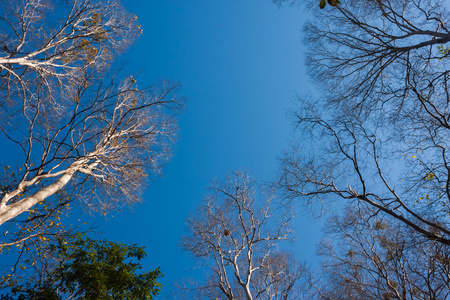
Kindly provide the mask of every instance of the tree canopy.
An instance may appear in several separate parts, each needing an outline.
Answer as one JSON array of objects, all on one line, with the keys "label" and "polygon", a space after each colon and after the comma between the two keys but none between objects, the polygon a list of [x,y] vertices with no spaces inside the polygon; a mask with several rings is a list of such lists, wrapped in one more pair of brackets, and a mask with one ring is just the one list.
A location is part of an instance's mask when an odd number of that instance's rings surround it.
[{"label": "tree canopy", "polygon": [[159,269],[139,274],[141,267],[139,261],[146,257],[144,249],[135,245],[129,246],[104,240],[95,240],[85,237],[81,233],[71,237],[63,239],[61,238],[46,247],[45,252],[52,257],[53,263],[44,265],[42,270],[33,276],[24,279],[28,282],[23,283],[21,277],[8,275],[3,277],[3,288],[10,288],[11,292],[2,296],[2,299],[70,299],[103,300],[112,299],[152,299],[160,291],[161,286],[156,280],[162,276]]},{"label": "tree canopy", "polygon": [[338,213],[325,228],[329,235],[327,241],[320,248],[325,259],[321,282],[316,285],[320,297],[327,299],[422,299],[447,297],[448,287],[447,280],[450,234],[449,204],[450,200],[450,169],[448,153],[449,111],[448,75],[449,71],[448,46],[450,39],[448,6],[439,1],[393,0],[381,1],[346,1],[326,12],[314,10],[315,17],[305,26],[305,37],[308,47],[307,61],[310,75],[319,90],[310,96],[300,98],[298,108],[293,114],[300,130],[299,143],[287,151],[282,162],[282,173],[279,184],[288,198],[299,200],[323,214],[330,210]]},{"label": "tree canopy", "polygon": [[342,199],[350,205],[365,203],[413,228],[416,232],[429,238],[450,246],[450,233],[448,226],[449,187],[447,183],[450,177],[447,153],[448,120],[447,115],[448,106],[447,77],[449,61],[440,46],[450,35],[446,27],[448,16],[444,7],[433,1],[355,1],[343,4],[326,17],[317,18],[306,27],[306,35],[310,46],[309,65],[312,76],[323,91],[320,102],[302,98],[299,111],[295,112],[295,116],[305,133],[302,137],[306,141],[310,136],[313,144],[318,146],[314,155],[294,148],[288,153],[284,162],[282,184],[293,198],[299,196],[313,200]]},{"label": "tree canopy", "polygon": [[[135,258],[139,260],[146,256],[142,248],[88,239],[73,239],[73,232],[84,229],[82,220],[68,222],[66,218],[75,209],[77,214],[86,211],[103,213],[139,202],[148,182],[148,176],[158,175],[169,158],[176,136],[176,119],[184,104],[184,99],[178,95],[178,83],[167,80],[150,84],[139,81],[139,76],[125,73],[123,65],[118,64],[118,57],[132,45],[142,32],[137,16],[126,11],[118,0],[72,0],[66,1],[26,0],[22,1],[0,1],[0,133],[3,146],[12,152],[2,159],[0,179],[0,224],[1,228],[0,253],[9,259],[2,261],[3,270],[7,270],[4,279],[20,299],[35,296],[44,299],[58,299],[65,295],[86,299],[150,299],[161,288],[155,281],[160,275],[159,270],[141,274],[135,273],[141,265],[127,261]],[[39,278],[37,285],[13,282],[20,272]]]},{"label": "tree canopy", "polygon": [[29,238],[52,237],[63,228],[52,230],[53,226],[60,223],[59,214],[75,206],[103,212],[140,201],[148,176],[158,174],[169,157],[176,134],[176,115],[183,106],[183,99],[177,95],[178,86],[175,82],[164,81],[151,85],[138,82],[138,76],[126,75],[115,63],[116,58],[131,45],[140,33],[137,17],[129,13],[116,1],[60,1],[53,3],[43,0],[33,1],[0,1],[0,108],[0,132],[5,146],[16,150],[14,158],[2,160],[2,183],[0,187],[0,220],[5,238],[0,243],[3,247],[22,243]]},{"label": "tree canopy", "polygon": [[185,282],[182,292],[189,297],[201,297],[211,299],[295,299],[301,295],[305,277],[306,269],[304,265],[297,260],[293,254],[279,249],[281,241],[290,239],[291,230],[289,224],[292,217],[292,212],[288,206],[282,207],[277,199],[269,192],[258,191],[255,184],[246,173],[235,172],[222,183],[217,183],[212,186],[211,194],[205,198],[196,212],[187,219],[187,226],[188,234],[182,238],[182,248],[195,257],[208,271],[207,277],[203,280]]}]

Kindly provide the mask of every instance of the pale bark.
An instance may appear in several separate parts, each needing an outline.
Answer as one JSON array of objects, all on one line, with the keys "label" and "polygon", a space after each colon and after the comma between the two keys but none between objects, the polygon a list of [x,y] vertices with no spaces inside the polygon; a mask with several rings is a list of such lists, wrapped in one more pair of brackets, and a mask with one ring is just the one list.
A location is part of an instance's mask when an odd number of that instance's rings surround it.
[{"label": "pale bark", "polygon": [[12,92],[27,92],[34,94],[33,85],[36,80],[43,80],[47,86],[48,93],[53,93],[57,89],[70,88],[74,82],[88,70],[100,70],[110,65],[116,55],[124,51],[135,39],[140,33],[140,28],[136,21],[137,17],[125,11],[117,1],[101,0],[72,0],[65,3],[55,3],[60,14],[57,18],[52,16],[52,8],[48,2],[43,0],[26,0],[21,2],[15,1],[1,1],[0,6],[0,85],[5,91],[7,96]]},{"label": "pale bark", "polygon": [[[272,194],[263,194],[261,199],[255,199],[255,191],[247,174],[237,172],[222,184],[213,187],[214,193],[207,197],[194,216],[188,219],[187,223],[190,233],[182,239],[183,248],[196,257],[201,264],[210,267],[211,274],[206,283],[195,283],[183,290],[187,293],[210,298],[214,298],[221,293],[229,299],[295,299],[300,293],[300,288],[304,267],[297,261],[291,259],[291,265],[285,264],[287,254],[278,250],[279,244],[284,240],[289,239],[290,231],[288,227],[292,212],[285,206],[286,211],[281,212],[272,207],[277,201]],[[296,276],[288,276],[292,273],[288,268],[295,268],[299,271]]]},{"label": "pale bark", "polygon": [[98,164],[98,161],[83,166],[86,159],[82,159],[71,164],[66,170],[59,172],[61,175],[53,175],[50,177],[57,177],[54,182],[41,189],[32,195],[23,198],[11,204],[7,203],[22,190],[34,183],[40,177],[32,179],[32,182],[24,182],[20,184],[18,189],[10,193],[6,193],[1,200],[0,209],[0,225],[14,218],[23,213],[28,211],[35,206],[64,188],[76,173],[83,169],[83,173],[88,170],[92,171]]},{"label": "pale bark", "polygon": [[[108,83],[105,78],[99,79],[91,77],[88,86],[82,82],[75,86],[77,101],[66,100],[59,103],[46,102],[46,98],[34,98],[35,103],[24,101],[24,109],[19,113],[15,113],[15,107],[11,107],[12,118],[1,118],[0,127],[7,141],[20,146],[18,156],[22,156],[23,164],[14,169],[5,165],[5,179],[1,187],[0,214],[0,225],[17,220],[24,222],[47,215],[60,205],[64,205],[77,201],[91,209],[103,212],[139,201],[145,184],[147,174],[158,174],[161,167],[169,157],[171,148],[175,135],[175,115],[183,105],[183,99],[176,96],[177,85],[167,82],[154,86],[145,91],[141,91],[134,87],[136,81],[131,77],[116,83],[114,78]],[[35,236],[35,227],[43,224],[31,224],[34,228],[28,232],[30,237]],[[11,124],[21,124],[22,127],[11,127]],[[8,116],[8,109],[3,115]],[[95,93],[90,92],[94,86]]]},{"label": "pale bark", "polygon": [[[53,183],[34,194],[9,205],[3,203],[0,207],[0,225],[14,218],[20,214],[26,212],[33,207],[63,188],[70,180],[72,178],[74,171],[66,173],[63,175]],[[10,195],[4,195],[7,197]]]}]

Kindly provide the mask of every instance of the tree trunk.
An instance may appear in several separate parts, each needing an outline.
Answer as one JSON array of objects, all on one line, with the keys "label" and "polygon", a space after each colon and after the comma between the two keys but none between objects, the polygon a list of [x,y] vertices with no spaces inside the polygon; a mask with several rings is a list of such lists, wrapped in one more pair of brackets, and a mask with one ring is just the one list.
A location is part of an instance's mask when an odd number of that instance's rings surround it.
[{"label": "tree trunk", "polygon": [[53,183],[32,195],[21,200],[15,203],[8,205],[2,205],[0,208],[0,225],[1,225],[9,220],[14,218],[20,214],[28,210],[34,206],[63,188],[70,180],[75,172],[73,171],[69,171],[61,176],[60,178]]}]

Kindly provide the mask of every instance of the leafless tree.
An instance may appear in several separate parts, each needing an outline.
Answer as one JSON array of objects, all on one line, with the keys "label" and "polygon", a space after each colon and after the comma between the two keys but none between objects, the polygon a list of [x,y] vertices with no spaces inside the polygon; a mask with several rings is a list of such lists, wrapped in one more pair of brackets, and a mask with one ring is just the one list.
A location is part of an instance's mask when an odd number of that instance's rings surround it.
[{"label": "leafless tree", "polygon": [[288,198],[301,200],[322,212],[328,211],[343,212],[344,217],[335,217],[325,228],[330,238],[319,248],[325,259],[321,285],[313,281],[322,299],[444,299],[448,297],[450,229],[449,207],[450,203],[449,110],[450,97],[448,93],[449,51],[450,34],[449,29],[449,1],[384,0],[364,1],[346,1],[325,13],[315,9],[316,16],[304,29],[309,48],[308,63],[310,74],[318,86],[317,93],[299,100],[299,106],[293,116],[298,125],[300,142],[287,151],[282,160],[282,174],[279,183]]},{"label": "leafless tree", "polygon": [[416,98],[414,105],[421,101],[419,95],[424,97],[422,105],[435,114],[443,108],[443,102],[433,109],[433,100],[437,98],[448,99],[444,89],[446,86],[449,61],[445,59],[449,55],[446,43],[450,42],[448,1],[425,0],[370,0],[368,1],[346,1],[340,5],[326,12],[314,9],[315,17],[306,27],[306,40],[309,44],[308,62],[311,68],[310,75],[321,88],[329,93],[327,99],[332,103],[345,108],[345,112],[350,109],[360,110],[365,114],[371,110],[384,109],[383,113],[397,114],[403,106],[410,107],[412,101],[408,98]]},{"label": "leafless tree", "polygon": [[389,218],[377,217],[369,218],[374,212],[373,208],[366,206],[345,211],[343,217],[334,216],[329,222],[327,229],[327,236],[319,248],[319,252],[323,257],[323,275],[322,282],[316,285],[322,299],[447,299],[450,295],[450,250],[449,246],[419,236],[412,230],[400,222],[393,221]]},{"label": "leafless tree", "polygon": [[449,210],[450,198],[450,169],[448,153],[449,139],[448,113],[450,100],[447,88],[449,60],[447,43],[450,37],[447,27],[449,3],[438,1],[386,1],[351,1],[343,3],[324,16],[316,18],[306,27],[306,35],[310,45],[309,62],[311,74],[323,92],[319,101],[304,98],[294,116],[303,132],[301,144],[288,151],[283,161],[283,174],[280,183],[290,197],[307,199],[309,203],[324,203],[323,201],[343,199],[350,207],[362,202],[373,206],[377,213],[385,214],[408,226],[423,236],[450,246]]},{"label": "leafless tree", "polygon": [[21,245],[26,250],[25,239],[34,238],[27,243],[35,244],[62,232],[60,216],[73,203],[81,203],[88,208],[104,211],[139,201],[149,174],[157,174],[170,155],[170,151],[175,135],[175,118],[183,105],[183,99],[177,96],[177,83],[166,81],[146,88],[132,76],[125,76],[113,63],[116,56],[130,45],[139,34],[140,29],[136,22],[136,16],[125,11],[117,1],[98,1],[80,0],[51,2],[44,0],[0,1],[0,91],[1,95],[0,130],[4,147],[15,150],[15,156],[3,161],[1,181],[0,220],[4,237],[0,246]]},{"label": "leafless tree", "polygon": [[[120,83],[87,77],[85,83],[80,83],[75,94],[61,100],[57,108],[42,95],[37,94],[32,104],[25,102],[23,108],[11,107],[2,113],[1,131],[22,155],[23,160],[15,169],[5,165],[6,172],[2,187],[2,198],[0,206],[0,225],[26,212],[31,213],[36,219],[39,215],[37,205],[43,203],[50,207],[54,205],[59,206],[82,200],[89,207],[105,210],[137,201],[145,183],[146,171],[158,172],[160,167],[168,158],[174,133],[174,114],[182,104],[182,99],[176,97],[176,84],[162,83],[143,91],[137,89],[134,78],[126,78]],[[58,197],[50,197],[58,193]]]},{"label": "leafless tree", "polygon": [[[110,0],[75,0],[54,2],[46,0],[9,1],[4,0],[0,2],[0,89],[2,93],[2,104],[8,100],[14,101],[17,93],[29,98],[36,92],[34,81],[39,78],[51,97],[53,91],[70,88],[74,81],[80,80],[83,73],[90,69],[96,69],[103,68],[111,62],[116,55],[126,49],[140,33],[140,28],[136,22],[137,17],[125,11],[119,1]],[[53,100],[58,101],[59,95],[54,95]]]},{"label": "leafless tree", "polygon": [[[194,283],[184,291],[200,298],[215,299],[297,299],[306,268],[290,254],[279,250],[278,246],[281,241],[289,239],[290,231],[288,226],[291,219],[291,213],[289,209],[277,207],[276,200],[272,194],[257,191],[247,174],[241,173],[235,173],[222,184],[215,184],[212,188],[213,193],[205,198],[195,214],[187,219],[188,234],[182,240],[183,249],[195,256],[202,265],[208,268],[210,272],[204,284]],[[259,201],[256,196],[261,197]]]}]

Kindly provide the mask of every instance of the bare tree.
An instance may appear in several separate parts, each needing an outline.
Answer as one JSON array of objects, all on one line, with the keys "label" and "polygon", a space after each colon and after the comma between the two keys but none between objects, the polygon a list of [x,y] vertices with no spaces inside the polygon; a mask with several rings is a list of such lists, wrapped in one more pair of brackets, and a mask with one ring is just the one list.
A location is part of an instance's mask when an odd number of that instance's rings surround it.
[{"label": "bare tree", "polygon": [[426,238],[450,245],[450,228],[448,210],[450,198],[450,169],[448,153],[449,139],[448,113],[450,100],[447,88],[449,63],[447,42],[450,36],[447,29],[449,5],[438,1],[424,1],[400,0],[396,1],[352,1],[341,4],[328,15],[314,19],[305,29],[310,48],[309,63],[312,76],[318,83],[323,92],[320,102],[304,98],[294,116],[303,132],[301,144],[288,151],[283,161],[283,174],[280,183],[289,197],[306,199],[308,203],[335,203],[335,199],[342,199],[349,207],[361,203],[368,204],[375,208],[377,213],[385,214],[406,225]]},{"label": "bare tree", "polygon": [[319,248],[319,254],[323,256],[322,282],[316,283],[321,299],[447,299],[450,295],[450,284],[448,279],[450,275],[450,250],[449,246],[418,236],[415,232],[400,222],[391,219],[378,216],[370,218],[374,213],[374,209],[368,206],[347,210],[342,217],[335,216],[329,220],[327,228],[327,236]]},{"label": "bare tree", "polygon": [[[288,226],[291,219],[291,213],[288,209],[276,206],[275,196],[263,192],[259,195],[247,174],[235,173],[222,184],[217,184],[212,187],[213,193],[205,199],[195,214],[187,219],[188,234],[182,240],[183,249],[195,256],[202,265],[208,268],[210,272],[204,284],[191,283],[191,287],[184,289],[195,296],[211,299],[293,299],[297,298],[305,270],[304,266],[291,255],[278,249],[279,243],[283,240],[289,239],[290,231]],[[257,196],[262,198],[257,200]]]},{"label": "bare tree", "polygon": [[183,101],[175,96],[176,84],[164,83],[152,87],[145,91],[137,90],[134,78],[123,79],[121,83],[88,77],[85,82],[79,84],[75,94],[61,100],[57,107],[43,95],[38,94],[32,103],[24,102],[24,107],[20,108],[13,107],[3,112],[1,130],[8,140],[13,143],[22,154],[23,160],[14,171],[5,166],[10,175],[3,183],[0,207],[0,225],[26,212],[37,213],[37,204],[44,202],[50,204],[58,198],[51,196],[59,192],[64,205],[76,200],[82,200],[90,207],[103,210],[137,201],[145,181],[145,171],[157,172],[162,163],[167,159],[174,134],[174,114],[180,107]]},{"label": "bare tree", "polygon": [[[372,110],[384,109],[383,113],[397,114],[404,106],[408,108],[420,101],[418,93],[424,97],[422,104],[431,112],[437,113],[435,109],[440,110],[444,108],[441,103],[433,109],[433,99],[447,96],[444,90],[447,80],[448,60],[444,59],[449,55],[446,43],[450,42],[448,2],[432,0],[421,1],[411,0],[371,0],[367,1],[348,1],[327,12],[314,10],[316,17],[305,28],[306,40],[310,47],[308,62],[311,68],[310,75],[321,88],[329,93],[326,99],[331,103],[344,107],[346,111],[350,109],[360,110],[365,114]],[[416,98],[413,104],[410,98]]]},{"label": "bare tree", "polygon": [[[140,33],[140,28],[136,22],[137,17],[125,11],[117,0],[77,0],[52,2],[45,0],[2,1],[0,3],[0,85],[2,93],[2,103],[10,99],[14,102],[17,92],[23,97],[31,97],[36,92],[34,83],[35,79],[41,79],[41,84],[45,85],[49,92],[70,87],[73,81],[79,80],[80,76],[89,69],[96,69],[107,66],[116,55],[126,49]],[[58,101],[59,95],[55,95],[53,100]]]},{"label": "bare tree", "polygon": [[344,213],[344,217],[334,217],[325,227],[330,237],[321,245],[320,252],[325,257],[321,283],[313,282],[322,299],[444,299],[448,297],[450,226],[449,210],[450,198],[449,132],[448,119],[450,98],[448,93],[449,51],[450,33],[447,28],[449,21],[449,1],[382,0],[344,2],[325,14],[316,9],[316,17],[306,27],[306,39],[309,46],[308,63],[311,76],[317,84],[319,92],[312,96],[301,98],[297,111],[293,115],[301,132],[300,143],[287,151],[282,161],[282,175],[279,183],[288,198],[299,199],[322,212],[331,210]]},{"label": "bare tree", "polygon": [[[0,129],[4,146],[14,150],[17,155],[4,161],[0,190],[0,223],[5,237],[0,245],[7,246],[17,244],[25,249],[64,231],[60,219],[61,214],[74,203],[82,203],[86,208],[104,211],[139,201],[147,180],[147,174],[156,174],[167,160],[175,137],[175,118],[183,105],[183,99],[177,96],[177,84],[169,81],[142,88],[138,87],[137,78],[123,75],[119,68],[113,66],[114,58],[131,44],[140,32],[135,16],[125,11],[117,1],[91,1],[87,0],[59,1],[53,4],[45,0],[0,1],[0,90],[1,96]],[[23,243],[30,238],[29,245]]]}]

